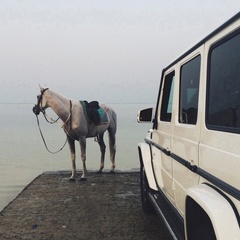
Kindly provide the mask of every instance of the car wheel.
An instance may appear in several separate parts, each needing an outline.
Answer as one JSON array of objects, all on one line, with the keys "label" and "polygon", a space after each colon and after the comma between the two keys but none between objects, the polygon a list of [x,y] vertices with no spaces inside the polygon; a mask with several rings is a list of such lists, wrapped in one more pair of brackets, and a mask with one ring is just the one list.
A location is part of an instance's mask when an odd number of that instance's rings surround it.
[{"label": "car wheel", "polygon": [[141,193],[141,197],[142,207],[145,212],[149,213],[153,213],[155,212],[153,207],[148,197],[149,190],[150,190],[146,175],[145,170],[143,165],[141,166],[140,175],[140,179]]}]

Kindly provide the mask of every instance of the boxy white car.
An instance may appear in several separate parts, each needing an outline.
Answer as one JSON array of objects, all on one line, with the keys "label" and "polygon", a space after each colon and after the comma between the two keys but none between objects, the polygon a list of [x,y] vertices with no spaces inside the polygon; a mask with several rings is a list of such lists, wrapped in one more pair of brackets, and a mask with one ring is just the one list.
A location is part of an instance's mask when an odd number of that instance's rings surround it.
[{"label": "boxy white car", "polygon": [[141,197],[143,209],[147,212],[156,211],[166,225],[172,239],[182,239],[195,240],[199,239],[240,240],[240,234],[240,119],[240,12],[237,14],[164,69],[163,69],[155,111],[151,108],[139,111],[138,116],[138,122],[153,122],[152,129],[149,130],[143,143],[139,143],[138,147],[141,170]]}]

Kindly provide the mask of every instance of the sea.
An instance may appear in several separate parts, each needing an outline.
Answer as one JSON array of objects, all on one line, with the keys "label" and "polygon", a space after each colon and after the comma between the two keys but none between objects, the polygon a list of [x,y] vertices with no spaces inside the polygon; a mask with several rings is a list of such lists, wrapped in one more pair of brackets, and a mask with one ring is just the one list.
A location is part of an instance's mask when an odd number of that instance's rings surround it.
[{"label": "sea", "polygon": [[[0,199],[0,211],[12,201],[16,198],[16,197],[31,181],[44,172],[51,171],[69,171],[69,177],[71,174],[71,163],[68,143],[58,154],[51,154],[46,149],[40,134],[36,117],[32,111],[33,104],[0,104]],[[139,142],[142,142],[148,130],[152,127],[152,123],[137,123],[137,114],[139,110],[155,106],[152,104],[115,104],[108,104],[117,112],[117,125],[116,144],[117,148],[116,159],[116,171],[134,171],[139,170],[139,162],[137,146]],[[41,113],[39,116],[40,126],[49,149],[54,152],[62,148],[66,139],[66,136],[59,123],[53,124],[47,123]],[[100,150],[98,145],[92,137],[87,140],[87,157],[86,164],[88,170],[95,171],[99,168],[100,160]],[[104,137],[106,147],[105,166],[104,171],[109,171],[111,164],[109,157],[108,138],[107,132]],[[80,157],[80,152],[79,143],[75,141],[76,149],[76,161],[79,177],[82,169],[82,163]],[[54,119],[58,118],[51,109],[47,109],[47,114]]]}]

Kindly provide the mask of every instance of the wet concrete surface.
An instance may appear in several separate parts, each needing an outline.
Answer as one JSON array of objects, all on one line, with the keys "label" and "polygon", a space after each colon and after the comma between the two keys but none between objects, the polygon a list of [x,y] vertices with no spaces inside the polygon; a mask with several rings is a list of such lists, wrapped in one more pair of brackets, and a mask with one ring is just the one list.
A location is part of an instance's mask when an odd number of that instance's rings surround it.
[{"label": "wet concrete surface", "polygon": [[139,172],[120,172],[113,174],[106,173],[98,174],[92,172],[88,173],[88,179],[84,182],[73,182],[67,181],[70,173],[64,172],[46,172],[39,176],[33,181],[6,207],[0,212],[0,239],[42,239],[64,239],[68,240],[75,239],[114,239],[118,240],[127,239],[144,239],[148,240],[155,239],[159,239],[163,240],[168,239],[165,229],[156,215],[150,215],[143,212],[141,205],[139,179]]}]

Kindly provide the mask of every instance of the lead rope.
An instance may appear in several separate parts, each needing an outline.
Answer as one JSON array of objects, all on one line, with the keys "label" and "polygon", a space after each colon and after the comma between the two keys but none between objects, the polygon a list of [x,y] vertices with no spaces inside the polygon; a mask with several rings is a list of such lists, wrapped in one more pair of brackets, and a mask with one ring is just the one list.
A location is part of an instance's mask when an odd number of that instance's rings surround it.
[{"label": "lead rope", "polygon": [[[67,142],[68,136],[70,136],[66,130],[64,129],[65,132],[67,136],[66,137],[65,143],[63,145],[58,151],[54,152],[50,150],[49,149],[44,138],[42,131],[40,127],[39,119],[37,114],[36,113],[37,122],[40,134],[44,143],[45,147],[49,153],[54,154],[55,154],[61,151],[65,146]],[[70,119],[70,128],[71,130],[72,115],[71,117],[72,113],[74,103],[73,105],[70,99],[70,112],[68,117],[66,121],[63,123],[62,128],[63,128],[67,121]],[[45,115],[45,113],[43,113],[44,116],[47,121],[48,122],[52,124],[57,122],[59,118],[57,120],[53,120],[50,118],[53,122],[48,121]]]}]

